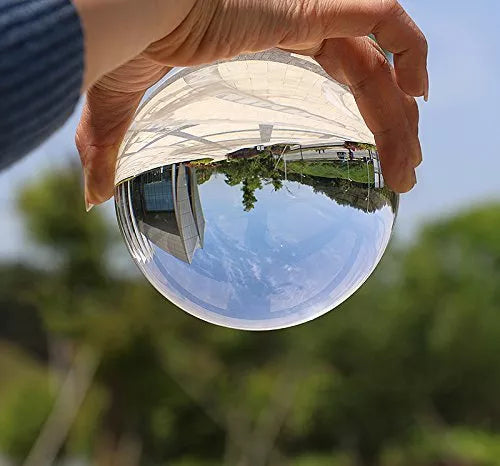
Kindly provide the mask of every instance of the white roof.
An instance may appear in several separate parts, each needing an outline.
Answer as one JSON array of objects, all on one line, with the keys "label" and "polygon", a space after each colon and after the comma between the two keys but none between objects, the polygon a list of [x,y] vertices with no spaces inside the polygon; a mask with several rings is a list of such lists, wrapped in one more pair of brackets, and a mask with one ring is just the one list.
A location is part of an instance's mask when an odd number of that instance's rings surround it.
[{"label": "white roof", "polygon": [[162,165],[203,158],[224,159],[226,154],[242,148],[264,144],[289,143],[310,145],[343,143],[345,140],[374,143],[373,137],[360,115],[352,95],[346,88],[327,77],[320,67],[312,62],[286,53],[266,52],[202,67],[178,70],[164,81],[139,111],[122,144],[117,162],[116,183]]}]

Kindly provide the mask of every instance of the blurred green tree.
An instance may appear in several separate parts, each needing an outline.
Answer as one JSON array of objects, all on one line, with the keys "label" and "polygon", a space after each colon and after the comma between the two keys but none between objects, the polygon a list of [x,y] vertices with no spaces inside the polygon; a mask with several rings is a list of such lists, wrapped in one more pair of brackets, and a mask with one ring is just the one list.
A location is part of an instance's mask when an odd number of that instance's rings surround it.
[{"label": "blurred green tree", "polygon": [[[79,348],[89,348],[99,365],[86,398],[59,455],[86,455],[94,465],[250,465],[431,466],[446,464],[476,466],[498,465],[497,441],[500,430],[500,368],[496,362],[500,351],[500,241],[500,206],[486,205],[427,226],[414,243],[387,256],[373,277],[337,311],[298,328],[266,333],[248,333],[217,328],[186,315],[160,297],[141,279],[120,275],[108,267],[107,253],[116,243],[118,235],[98,210],[85,215],[77,171],[51,174],[24,190],[19,202],[32,240],[52,258],[43,271],[30,266],[4,266],[0,272],[0,320],[9,315],[10,327],[1,325],[0,335],[48,361],[57,373],[70,374]],[[30,364],[0,348],[0,408],[6,415],[0,421],[0,448],[15,459],[26,455],[56,397],[56,384],[45,390],[42,373],[15,370]],[[20,331],[13,314],[17,308],[27,316],[41,316],[39,323]],[[24,430],[19,427],[22,416],[30,418]],[[54,354],[64,354],[62,363],[54,362]],[[245,179],[248,175],[235,173],[233,181]],[[31,399],[27,404],[19,403],[19,396]],[[32,334],[39,344],[29,346]]]}]

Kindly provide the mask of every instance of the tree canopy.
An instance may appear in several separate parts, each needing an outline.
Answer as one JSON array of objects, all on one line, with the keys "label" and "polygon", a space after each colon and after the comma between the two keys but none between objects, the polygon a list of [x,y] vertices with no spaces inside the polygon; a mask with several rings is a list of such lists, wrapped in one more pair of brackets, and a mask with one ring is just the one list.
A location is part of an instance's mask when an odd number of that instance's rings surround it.
[{"label": "tree canopy", "polygon": [[[339,309],[301,327],[266,333],[249,333],[213,327],[186,314],[160,297],[142,277],[120,274],[109,266],[106,252],[120,241],[115,228],[98,209],[85,214],[78,175],[73,170],[49,175],[23,190],[18,201],[32,242],[55,258],[44,269],[28,264],[1,264],[0,276],[0,453],[19,465],[28,455],[61,397],[63,381],[73,373],[87,377],[88,389],[57,449],[60,461],[78,458],[89,464],[203,466],[214,465],[377,466],[500,465],[500,422],[500,286],[500,204],[484,205],[426,225],[413,243],[391,249],[371,279]],[[227,182],[255,182],[234,170]],[[95,361],[95,371],[78,369],[81,360]],[[90,358],[78,359],[83,350]],[[248,195],[248,207],[255,201]]]}]

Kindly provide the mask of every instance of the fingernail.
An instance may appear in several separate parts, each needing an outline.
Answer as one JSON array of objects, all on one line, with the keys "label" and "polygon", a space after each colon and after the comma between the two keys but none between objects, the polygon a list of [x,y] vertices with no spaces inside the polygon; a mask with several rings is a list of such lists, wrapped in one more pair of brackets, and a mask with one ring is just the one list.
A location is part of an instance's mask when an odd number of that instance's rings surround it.
[{"label": "fingernail", "polygon": [[412,188],[413,187],[417,184],[417,180],[416,173],[417,172],[413,171],[412,182],[413,180],[413,184]]},{"label": "fingernail", "polygon": [[94,206],[94,204],[89,203],[86,199],[85,201],[85,205],[87,214]]},{"label": "fingernail", "polygon": [[94,206],[95,205],[91,203],[88,201],[88,197],[87,178],[88,180],[87,176],[86,171],[84,166],[84,191],[85,207],[87,214]]},{"label": "fingernail", "polygon": [[428,101],[429,93],[429,82],[428,73],[426,76],[426,84],[424,94],[424,101],[426,102]]}]

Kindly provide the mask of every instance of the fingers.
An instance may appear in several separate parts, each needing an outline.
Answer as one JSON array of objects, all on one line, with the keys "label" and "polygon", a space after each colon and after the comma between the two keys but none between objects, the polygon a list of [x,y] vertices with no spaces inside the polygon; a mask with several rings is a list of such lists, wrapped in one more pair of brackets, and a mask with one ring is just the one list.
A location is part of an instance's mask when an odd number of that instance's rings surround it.
[{"label": "fingers", "polygon": [[85,199],[87,210],[92,206],[103,202],[113,196],[116,159],[121,143],[130,125],[145,91],[167,73],[169,69],[141,58],[119,68],[99,81],[89,90],[76,135],[76,143],[80,156],[84,173],[85,189]]},{"label": "fingers", "polygon": [[373,33],[382,47],[394,54],[394,64],[398,84],[403,91],[412,96],[423,96],[427,102],[429,90],[429,84],[427,68],[427,60],[428,46],[424,35],[398,2],[394,2],[392,6],[386,9],[380,20],[373,29]]},{"label": "fingers", "polygon": [[416,137],[415,146],[415,151],[412,155],[412,159],[415,167],[417,167],[422,161],[422,153],[420,143],[418,136],[419,132],[419,111],[418,106],[414,98],[403,94],[402,96],[403,102],[403,106],[409,126],[411,133]]},{"label": "fingers", "polygon": [[[291,26],[292,30],[287,33],[285,40],[279,45],[285,48],[297,49],[300,43],[311,43],[311,32],[300,33],[296,30],[321,31],[321,37],[316,35],[313,42],[317,43],[324,39],[333,38],[361,37],[374,34],[380,46],[394,54],[394,61],[397,83],[404,92],[412,96],[423,96],[427,100],[428,90],[427,53],[427,43],[423,34],[414,22],[396,0],[364,0],[307,1]],[[302,25],[305,21],[307,28]]]},{"label": "fingers", "polygon": [[325,71],[335,79],[349,86],[352,91],[365,122],[374,135],[379,153],[385,180],[389,187],[397,192],[405,192],[411,189],[416,182],[415,169],[422,159],[418,133],[418,109],[414,99],[402,91],[397,84],[394,72],[383,53],[367,38],[327,39],[316,58]]},{"label": "fingers", "polygon": [[[414,96],[423,96],[427,100],[428,90],[427,53],[427,43],[425,37],[418,27],[396,0],[383,0],[375,2],[371,0],[353,1],[345,3],[347,9],[354,9],[354,16],[358,13],[364,18],[359,18],[359,25],[369,23],[364,35],[374,34],[380,46],[394,54],[394,63],[398,85],[408,94]],[[345,23],[349,24],[348,18],[343,18]],[[354,33],[358,27],[353,26]]]},{"label": "fingers", "polygon": [[421,31],[396,0],[202,0],[198,0],[186,18],[176,30],[150,46],[146,52],[153,59],[160,63],[178,66],[192,66],[230,58],[242,53],[255,52],[277,47],[296,50],[311,50],[325,39],[334,38],[362,37],[374,34],[382,47],[394,54],[396,82],[405,93],[412,96],[427,96],[428,91],[427,60],[427,43]]}]

